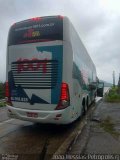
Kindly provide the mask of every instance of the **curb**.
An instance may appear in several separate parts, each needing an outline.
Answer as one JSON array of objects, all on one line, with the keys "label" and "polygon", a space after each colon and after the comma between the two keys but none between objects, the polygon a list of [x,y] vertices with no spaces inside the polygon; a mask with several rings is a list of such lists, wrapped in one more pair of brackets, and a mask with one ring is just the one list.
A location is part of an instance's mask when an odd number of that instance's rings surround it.
[{"label": "curb", "polygon": [[63,143],[54,154],[53,156],[54,158],[54,155],[64,155],[69,149],[72,145],[77,139],[77,138],[81,133],[82,130],[87,123],[86,120],[83,120],[80,124],[75,130],[76,131],[73,131]]},{"label": "curb", "polygon": [[[72,144],[74,144],[76,141],[78,137],[82,132],[83,128],[86,126],[87,122],[87,114],[78,125],[75,129],[68,137],[57,150],[53,155],[51,159],[54,159],[55,155],[62,155],[66,154],[67,151],[71,148]],[[100,100],[96,102],[94,107],[90,109],[92,110],[89,111],[93,112],[95,110],[96,106],[100,105],[98,104],[102,101],[102,97]]]}]

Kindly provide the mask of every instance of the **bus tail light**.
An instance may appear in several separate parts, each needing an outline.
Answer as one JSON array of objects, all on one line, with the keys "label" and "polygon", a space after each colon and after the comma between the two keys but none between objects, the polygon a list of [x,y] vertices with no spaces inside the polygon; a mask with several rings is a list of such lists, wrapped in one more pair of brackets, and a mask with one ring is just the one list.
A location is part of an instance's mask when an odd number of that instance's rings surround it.
[{"label": "bus tail light", "polygon": [[10,95],[9,83],[7,81],[5,87],[5,92],[6,100],[7,104],[12,105]]},{"label": "bus tail light", "polygon": [[10,83],[6,82],[6,85],[5,88],[6,86],[5,90],[6,88],[5,92],[6,90],[5,94],[7,98],[8,97],[10,96],[9,88],[9,84]]},{"label": "bus tail light", "polygon": [[68,84],[63,82],[61,85],[61,93],[59,102],[56,108],[56,110],[64,109],[65,108],[69,106],[70,104],[70,99],[69,92],[69,88]]}]

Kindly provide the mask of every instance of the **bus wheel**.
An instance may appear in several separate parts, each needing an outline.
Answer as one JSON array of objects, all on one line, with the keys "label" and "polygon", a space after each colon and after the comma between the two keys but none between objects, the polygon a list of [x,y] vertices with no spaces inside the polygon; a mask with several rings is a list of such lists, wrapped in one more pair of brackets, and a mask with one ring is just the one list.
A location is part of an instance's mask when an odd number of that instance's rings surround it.
[{"label": "bus wheel", "polygon": [[87,96],[86,107],[88,111],[89,105],[89,100]]},{"label": "bus wheel", "polygon": [[86,113],[86,108],[85,99],[83,99],[82,106],[82,115],[83,117]]}]

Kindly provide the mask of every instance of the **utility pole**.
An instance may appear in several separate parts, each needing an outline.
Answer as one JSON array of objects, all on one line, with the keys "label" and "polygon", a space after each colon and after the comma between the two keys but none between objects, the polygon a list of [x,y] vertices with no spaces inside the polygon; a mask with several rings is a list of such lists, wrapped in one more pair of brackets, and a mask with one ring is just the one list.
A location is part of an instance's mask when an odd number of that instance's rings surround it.
[{"label": "utility pole", "polygon": [[120,86],[120,72],[119,74],[118,85],[119,88]]},{"label": "utility pole", "polygon": [[113,87],[115,87],[115,71],[113,71]]},{"label": "utility pole", "polygon": [[120,74],[119,72],[119,76],[118,85],[118,92],[120,95]]}]

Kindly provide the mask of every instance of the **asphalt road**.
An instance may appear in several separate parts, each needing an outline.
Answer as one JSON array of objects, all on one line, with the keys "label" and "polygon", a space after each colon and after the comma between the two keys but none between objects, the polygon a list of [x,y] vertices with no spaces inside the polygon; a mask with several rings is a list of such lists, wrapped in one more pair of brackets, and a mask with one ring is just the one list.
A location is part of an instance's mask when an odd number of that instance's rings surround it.
[{"label": "asphalt road", "polygon": [[[80,118],[79,120],[78,120],[72,124],[68,125],[61,125],[41,124],[37,125],[30,122],[27,122],[14,119],[9,119],[0,123],[0,155],[3,154],[9,153],[10,155],[15,154],[19,155],[19,159],[22,160],[27,160],[27,159],[31,160],[44,159],[48,160],[56,151],[66,139],[70,134],[70,133],[74,131],[81,122]],[[91,111],[95,106],[93,104],[89,110]],[[6,112],[6,110],[5,110],[1,112]],[[2,113],[0,114],[4,114],[6,113]]]},{"label": "asphalt road", "polygon": [[45,125],[39,124],[41,125],[36,125],[32,123],[18,120],[11,119],[0,123],[0,154],[4,154],[8,153],[11,154],[15,154],[15,153],[20,156],[25,156],[22,158],[20,158],[20,160],[27,159],[31,160],[44,159],[43,157],[45,156],[47,160],[50,159],[47,157],[51,157],[54,153],[61,145],[69,135],[72,131],[74,131],[76,127],[80,122],[80,120],[79,120],[72,124],[68,125],[53,125],[49,124]]},{"label": "asphalt road", "polygon": [[[8,119],[6,111],[6,108],[0,108],[0,157],[2,153],[4,156],[6,153],[11,155],[15,154],[19,155],[19,159],[22,160],[28,160],[26,159],[33,160],[37,160],[44,159],[48,160],[49,158],[47,157],[51,157],[55,152],[61,145],[64,142],[71,132],[73,132],[76,128],[81,122],[81,120],[80,119],[73,123],[74,124],[66,125],[61,125],[41,124],[37,125],[32,123],[14,119]],[[96,106],[92,105],[90,109],[91,110]],[[97,98],[98,101],[101,98]]]}]

